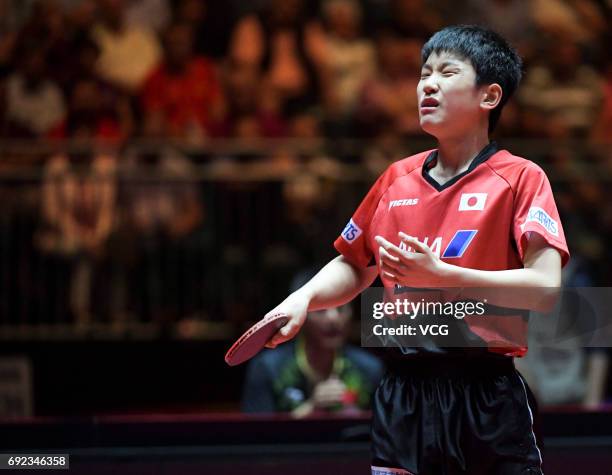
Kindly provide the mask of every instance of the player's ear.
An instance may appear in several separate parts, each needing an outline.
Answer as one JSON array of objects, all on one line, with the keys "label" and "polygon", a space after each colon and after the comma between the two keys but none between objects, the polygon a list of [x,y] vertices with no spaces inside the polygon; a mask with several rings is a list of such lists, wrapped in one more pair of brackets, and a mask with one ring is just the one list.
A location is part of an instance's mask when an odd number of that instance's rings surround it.
[{"label": "player's ear", "polygon": [[485,109],[489,110],[493,110],[498,106],[502,98],[503,91],[500,85],[496,83],[493,83],[483,88],[481,102],[480,106]]}]

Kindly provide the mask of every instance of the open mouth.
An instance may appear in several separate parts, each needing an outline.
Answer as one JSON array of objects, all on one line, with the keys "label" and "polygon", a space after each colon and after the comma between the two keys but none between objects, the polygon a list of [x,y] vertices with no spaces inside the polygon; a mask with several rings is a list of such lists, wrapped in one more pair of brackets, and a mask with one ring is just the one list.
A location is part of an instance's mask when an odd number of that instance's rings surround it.
[{"label": "open mouth", "polygon": [[420,109],[422,113],[433,112],[439,106],[439,102],[437,99],[430,97],[423,99],[420,104]]}]

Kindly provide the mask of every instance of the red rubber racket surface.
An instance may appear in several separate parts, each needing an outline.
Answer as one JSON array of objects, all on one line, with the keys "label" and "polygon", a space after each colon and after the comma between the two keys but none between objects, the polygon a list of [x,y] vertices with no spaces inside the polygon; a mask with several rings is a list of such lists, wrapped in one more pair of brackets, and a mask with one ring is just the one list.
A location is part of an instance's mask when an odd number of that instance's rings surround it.
[{"label": "red rubber racket surface", "polygon": [[257,323],[247,330],[231,347],[227,352],[225,356],[225,360],[228,365],[233,366],[240,364],[248,360],[257,354],[262,349],[268,341],[290,318],[284,313],[270,315]]}]

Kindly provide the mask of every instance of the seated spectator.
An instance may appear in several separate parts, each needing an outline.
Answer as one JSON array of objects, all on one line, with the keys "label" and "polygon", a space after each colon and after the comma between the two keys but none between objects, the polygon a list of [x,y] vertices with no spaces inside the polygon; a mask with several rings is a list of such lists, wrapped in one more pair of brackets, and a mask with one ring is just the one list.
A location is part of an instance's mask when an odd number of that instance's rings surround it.
[{"label": "seated spectator", "polygon": [[514,47],[518,49],[524,59],[531,56],[531,51],[538,40],[536,33],[536,25],[532,7],[535,2],[528,0],[469,0],[458,10],[454,2],[449,2],[453,9],[453,22],[485,25],[500,34],[510,42]]},{"label": "seated spectator", "polygon": [[168,323],[202,309],[202,292],[205,287],[203,281],[207,275],[205,251],[210,237],[204,226],[204,210],[192,164],[184,155],[166,147],[157,151],[128,152],[122,165],[123,185],[123,225],[124,238],[122,244],[125,253],[128,279],[128,306],[137,316],[139,321],[154,321],[158,323]]},{"label": "seated spectator", "polygon": [[[369,409],[372,395],[382,375],[383,364],[374,356],[360,348],[345,343],[351,316],[351,307],[346,305],[339,308],[310,312],[299,337],[273,350],[265,350],[249,362],[242,398],[242,410],[249,413],[270,412],[285,412],[297,417],[304,417],[313,414],[335,413],[356,414]],[[293,288],[306,281],[305,277],[309,272],[296,277]]]},{"label": "seated spectator", "polygon": [[134,120],[131,102],[128,96],[108,82],[99,77],[95,68],[100,52],[97,45],[86,32],[78,32],[73,38],[71,45],[72,56],[63,69],[62,74],[64,91],[68,97],[68,111],[66,120],[50,134],[51,138],[73,138],[77,135],[82,138],[86,136],[90,138],[114,141],[121,141],[131,136],[134,126]]},{"label": "seated spectator", "polygon": [[69,5],[64,2],[64,9],[67,21],[71,28],[75,32],[91,32],[97,22],[97,17],[98,11],[97,4],[98,0],[79,0],[70,3]]},{"label": "seated spectator", "polygon": [[[219,2],[204,0],[179,0],[174,2],[175,6],[175,21],[188,24],[193,28],[195,39],[195,54],[206,56],[218,60],[222,60],[226,58],[232,30],[237,17],[234,2]],[[249,7],[253,6],[252,2],[248,2]]]},{"label": "seated spectator", "polygon": [[98,78],[98,74],[96,68],[96,64],[100,54],[100,49],[89,33],[85,30],[78,30],[73,35],[71,39],[67,44],[67,49],[70,53],[68,59],[62,65],[61,71],[56,69],[55,74],[58,83],[64,91],[67,91],[73,83],[82,78]]},{"label": "seated spectator", "polygon": [[421,63],[420,52],[422,44],[419,40],[403,41],[394,34],[384,33],[377,38],[378,68],[376,75],[365,82],[362,88],[358,113],[358,119],[361,125],[362,134],[371,135],[378,135],[382,126],[395,134],[412,136],[422,134],[419,119],[416,89],[419,80]]},{"label": "seated spectator", "polygon": [[313,246],[312,241],[319,239],[329,239],[337,233],[338,209],[333,205],[341,199],[339,179],[343,172],[338,162],[323,156],[314,155],[310,157],[298,157],[303,164],[302,169],[298,169],[286,177],[282,185],[282,206],[279,210],[278,217],[273,225],[275,230],[270,248],[284,247],[287,251],[295,253],[297,262],[285,277],[285,281],[291,278],[295,268],[307,265],[311,262],[324,262],[334,257],[335,249],[331,246]]},{"label": "seated spectator", "polygon": [[97,63],[97,70],[102,78],[130,92],[135,92],[141,87],[143,82],[160,60],[161,50],[157,38],[153,32],[141,27],[127,25],[125,19],[124,0],[99,0],[102,21],[93,28],[93,37],[100,48],[101,54]]},{"label": "seated spectator", "polygon": [[[122,166],[122,170],[126,178],[124,190],[128,205],[125,211],[128,224],[142,236],[152,236],[158,233],[162,233],[174,238],[187,235],[199,227],[203,220],[203,210],[196,183],[193,178],[193,164],[184,156],[169,147],[157,152],[137,154],[129,152]],[[142,181],[138,179],[140,173],[156,174],[155,179]]]},{"label": "seated spectator", "polygon": [[577,41],[591,44],[609,30],[606,21],[606,7],[603,2],[591,0],[536,0],[532,2],[533,17],[540,32],[545,31],[555,34],[560,32]]},{"label": "seated spectator", "polygon": [[382,122],[376,131],[376,133],[369,142],[363,153],[362,161],[365,168],[368,171],[372,181],[382,174],[391,164],[397,161],[397,157],[410,155],[402,146],[401,138],[391,123]]},{"label": "seated spectator", "polygon": [[223,98],[214,65],[203,57],[193,56],[193,32],[188,25],[174,24],[164,34],[164,60],[152,73],[145,82],[141,97],[145,118],[144,128],[147,135],[199,140],[209,134],[212,123],[220,120],[224,111]]},{"label": "seated spectator", "polygon": [[10,73],[12,69],[11,58],[12,60],[13,51],[17,42],[17,32],[13,31],[5,32],[0,31],[0,78],[4,79],[6,75]]},{"label": "seated spectator", "polygon": [[[39,237],[39,243],[42,249],[52,252],[68,254],[83,252],[94,254],[99,253],[115,224],[116,176],[116,159],[109,155],[84,156],[78,155],[69,156],[57,154],[46,163],[42,195],[42,213],[45,226]],[[86,171],[82,174],[84,166]]]},{"label": "seated spectator", "polygon": [[371,41],[360,36],[361,20],[362,11],[357,0],[326,0],[322,7],[325,24],[327,28],[326,45],[326,59],[329,76],[329,112],[334,116],[345,119],[353,113],[363,83],[373,76],[375,68],[375,52]]},{"label": "seated spectator", "polygon": [[65,115],[65,107],[63,95],[57,84],[47,76],[46,59],[44,51],[36,41],[23,43],[16,51],[17,65],[17,70],[6,79],[4,104],[5,112],[5,120],[4,135],[12,137],[40,137],[45,135],[62,121]]},{"label": "seated spectator", "polygon": [[121,117],[121,110],[118,105],[104,100],[104,91],[99,82],[92,79],[82,79],[75,83],[70,93],[66,119],[49,133],[49,138],[56,139],[72,139],[119,143],[127,138],[127,131],[130,127],[129,123],[122,126],[121,120],[129,121],[131,117]]},{"label": "seated spectator", "polygon": [[92,78],[99,81],[103,81],[99,76],[96,68],[101,52],[99,46],[93,39],[87,30],[78,30],[73,35],[67,47],[70,52],[70,56],[63,66],[61,71],[56,71],[58,81],[66,92],[74,83],[80,79],[88,79]]},{"label": "seated spectator", "polygon": [[56,0],[38,0],[31,3],[28,17],[19,31],[20,41],[36,41],[37,47],[44,51],[47,67],[47,75],[54,80],[58,80],[57,74],[62,70],[65,61],[71,54],[68,42],[71,30],[65,15],[64,6]]},{"label": "seated spectator", "polygon": [[136,26],[159,32],[166,28],[171,18],[171,6],[169,0],[132,0],[127,3],[125,16],[127,25]]},{"label": "seated spectator", "polygon": [[[57,304],[80,323],[84,324],[90,321],[92,317],[107,318],[111,312],[110,291],[107,269],[107,244],[116,224],[116,159],[109,155],[76,154],[70,156],[60,154],[50,158],[45,167],[41,198],[42,226],[36,236],[36,244],[45,257],[46,263],[56,270],[41,277],[57,274],[67,276],[63,282],[42,282],[44,286],[54,285],[57,293],[65,295],[66,302]],[[63,319],[65,315],[57,315]]]},{"label": "seated spectator", "polygon": [[[567,320],[563,330],[557,329],[561,334],[555,334],[555,338],[551,339],[550,329],[545,325],[533,325],[529,335],[529,352],[524,358],[516,359],[517,367],[528,381],[539,401],[545,405],[578,404],[586,409],[597,410],[605,401],[605,393],[610,356],[607,348],[586,348],[581,345],[580,338],[562,338],[562,333],[572,326],[572,320],[578,315],[588,320],[588,311],[579,300],[574,298],[576,294],[569,292],[562,296],[558,307]],[[588,287],[593,285],[592,270],[588,263],[579,252],[574,252],[571,262],[563,269],[562,278],[563,286],[567,288],[578,287]],[[534,318],[543,317],[535,314]]]},{"label": "seated spectator", "polygon": [[596,143],[612,143],[612,55],[610,51],[607,52],[610,56],[605,67],[605,73],[604,94],[603,105],[599,116],[593,125],[591,136],[592,141]]},{"label": "seated spectator", "polygon": [[320,26],[317,22],[306,18],[304,0],[272,0],[267,8],[258,14],[246,17],[237,24],[230,44],[229,59],[240,66],[247,65],[262,71],[264,82],[278,98],[283,116],[293,118],[318,105],[320,97],[319,70],[322,66],[325,45]]},{"label": "seated spectator", "polygon": [[599,111],[603,97],[603,80],[592,66],[583,62],[579,45],[570,38],[562,35],[551,39],[547,46],[546,62],[533,67],[529,70],[519,91],[517,98],[526,115],[525,125],[531,135],[543,134],[549,137],[585,137],[590,131]]},{"label": "seated spectator", "polygon": [[397,36],[406,39],[419,39],[423,41],[427,40],[433,33],[441,28],[443,24],[442,19],[438,12],[432,7],[431,2],[424,0],[391,0],[386,23]]},{"label": "seated spectator", "polygon": [[[280,99],[272,87],[265,87],[263,79],[258,68],[252,65],[238,63],[234,61],[228,61],[223,71],[223,79],[224,95],[226,99],[227,113],[223,121],[215,124],[215,134],[226,137],[257,138],[267,137],[272,138],[286,135],[288,126],[282,115]],[[245,122],[250,126],[244,127]]]}]

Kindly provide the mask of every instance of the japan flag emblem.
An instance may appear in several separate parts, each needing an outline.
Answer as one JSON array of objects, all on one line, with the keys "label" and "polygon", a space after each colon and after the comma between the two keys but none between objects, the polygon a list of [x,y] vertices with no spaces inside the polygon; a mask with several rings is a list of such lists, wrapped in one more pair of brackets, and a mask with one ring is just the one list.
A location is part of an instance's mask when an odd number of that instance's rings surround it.
[{"label": "japan flag emblem", "polygon": [[480,211],[484,210],[485,204],[487,197],[487,193],[462,193],[461,197],[458,211]]}]

